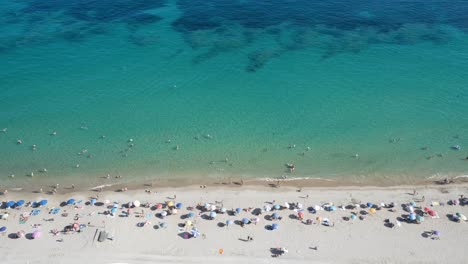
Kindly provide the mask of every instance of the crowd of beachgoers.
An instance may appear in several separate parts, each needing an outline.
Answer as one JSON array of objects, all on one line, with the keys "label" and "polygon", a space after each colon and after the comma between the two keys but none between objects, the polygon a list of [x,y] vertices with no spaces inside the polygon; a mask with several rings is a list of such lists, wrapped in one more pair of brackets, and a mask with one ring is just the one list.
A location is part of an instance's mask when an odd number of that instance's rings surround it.
[{"label": "crowd of beachgoers", "polygon": [[[416,190],[408,194],[407,202],[401,203],[390,201],[365,201],[350,199],[348,203],[315,203],[305,193],[295,201],[287,201],[273,200],[245,207],[226,207],[223,201],[190,203],[186,204],[179,202],[176,195],[162,199],[155,199],[153,191],[145,190],[148,195],[148,199],[127,201],[100,198],[99,195],[85,199],[70,198],[60,202],[45,199],[37,200],[9,200],[7,195],[3,196],[0,215],[0,233],[11,239],[22,239],[39,240],[44,236],[54,236],[58,242],[64,242],[65,235],[78,234],[84,232],[95,232],[93,239],[102,242],[113,239],[112,235],[105,232],[104,220],[111,218],[138,218],[136,226],[131,228],[167,229],[170,223],[177,222],[178,229],[174,230],[174,235],[179,235],[183,239],[206,239],[206,234],[198,225],[203,221],[211,222],[219,228],[232,228],[238,226],[246,229],[246,235],[253,228],[263,228],[267,232],[274,232],[282,228],[282,223],[287,221],[305,225],[314,225],[334,228],[337,223],[341,225],[355,221],[382,221],[376,216],[385,212],[393,217],[383,218],[382,228],[398,228],[407,224],[423,225],[428,221],[435,219],[459,223],[466,222],[467,218],[463,212],[464,206],[468,205],[468,198],[461,193],[448,200],[431,200],[418,194]],[[438,241],[443,235],[439,229],[429,229],[422,236]],[[270,248],[271,256],[278,257],[288,253],[287,247]],[[439,214],[441,208],[450,208],[450,214]],[[241,239],[245,241],[254,241],[254,236],[249,235]],[[44,229],[44,222],[53,227],[49,229]],[[223,254],[224,249],[220,248],[218,254]],[[318,250],[317,245],[309,248]],[[61,219],[66,221],[55,221]]]}]

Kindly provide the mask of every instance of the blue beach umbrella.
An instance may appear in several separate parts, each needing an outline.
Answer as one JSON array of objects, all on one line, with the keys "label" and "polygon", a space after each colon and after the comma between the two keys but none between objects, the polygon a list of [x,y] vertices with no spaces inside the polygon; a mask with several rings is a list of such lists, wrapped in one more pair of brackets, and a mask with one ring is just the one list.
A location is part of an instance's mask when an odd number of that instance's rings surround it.
[{"label": "blue beach umbrella", "polygon": [[234,223],[233,220],[227,220],[226,223],[227,226],[232,225]]},{"label": "blue beach umbrella", "polygon": [[181,203],[177,203],[176,206],[177,209],[181,209],[183,206],[183,204]]},{"label": "blue beach umbrella", "polygon": [[236,208],[236,212],[239,213],[243,210],[240,208]]},{"label": "blue beach umbrella", "polygon": [[416,214],[412,213],[410,214],[409,215],[409,219],[412,221],[416,220]]},{"label": "blue beach umbrella", "polygon": [[190,212],[186,215],[190,218],[191,218],[195,217],[195,213],[194,212]]},{"label": "blue beach umbrella", "polygon": [[20,207],[20,206],[24,205],[25,201],[23,200],[18,200],[15,205],[16,207]]},{"label": "blue beach umbrella", "polygon": [[418,205],[413,201],[409,203],[411,204],[410,205],[414,207]]},{"label": "blue beach umbrella", "polygon": [[271,228],[273,229],[271,230],[277,230],[279,227],[279,225],[275,223],[276,224],[272,224]]},{"label": "blue beach umbrella", "polygon": [[39,203],[40,206],[45,206],[48,202],[48,201],[44,199],[45,200],[41,200]]},{"label": "blue beach umbrella", "polygon": [[92,200],[91,198],[90,204],[92,205],[96,205],[94,204],[98,201],[96,200],[98,199],[94,198]]},{"label": "blue beach umbrella", "polygon": [[195,228],[191,230],[191,233],[194,238],[198,237],[200,234],[200,232],[196,229]]},{"label": "blue beach umbrella", "polygon": [[166,222],[162,222],[161,224],[160,222],[160,227],[163,228],[167,228],[167,226],[168,226]]},{"label": "blue beach umbrella", "polygon": [[114,207],[111,209],[111,213],[114,214],[117,212],[117,209],[118,208]]},{"label": "blue beach umbrella", "polygon": [[6,231],[8,229],[4,226],[2,227],[0,227],[0,232],[2,232],[2,233]]},{"label": "blue beach umbrella", "polygon": [[6,208],[9,208],[14,206],[15,204],[15,202],[13,201],[8,201],[5,205]]},{"label": "blue beach umbrella", "polygon": [[243,218],[242,221],[245,225],[246,224],[250,223],[250,220],[247,218]]},{"label": "blue beach umbrella", "polygon": [[274,209],[277,210],[279,210],[281,208],[280,205],[276,204],[275,206],[274,204]]},{"label": "blue beach umbrella", "polygon": [[354,220],[358,217],[354,214],[351,214],[351,217],[350,218]]},{"label": "blue beach umbrella", "polygon": [[371,208],[371,206],[372,208],[374,204],[370,202],[368,202],[367,205],[367,207]]},{"label": "blue beach umbrella", "polygon": [[219,210],[223,213],[226,213],[227,209],[226,211],[226,208],[222,207],[224,208],[222,208]]},{"label": "blue beach umbrella", "polygon": [[332,211],[336,211],[337,210],[336,206],[330,206],[329,210]]},{"label": "blue beach umbrella", "polygon": [[72,198],[70,199],[66,202],[67,205],[71,205],[75,203],[75,199]]},{"label": "blue beach umbrella", "polygon": [[275,212],[275,213],[272,214],[272,218],[277,219],[279,218],[279,214]]},{"label": "blue beach umbrella", "polygon": [[212,211],[212,213],[211,211],[209,215],[211,218],[215,218],[217,216],[216,212]]}]

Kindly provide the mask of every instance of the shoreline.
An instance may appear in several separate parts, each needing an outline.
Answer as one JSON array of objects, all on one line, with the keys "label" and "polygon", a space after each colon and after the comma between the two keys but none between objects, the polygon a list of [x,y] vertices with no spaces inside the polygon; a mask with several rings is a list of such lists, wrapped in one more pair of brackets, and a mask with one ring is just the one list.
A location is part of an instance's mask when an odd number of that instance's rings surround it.
[{"label": "shoreline", "polygon": [[[332,179],[314,178],[310,179],[296,178],[281,178],[277,179],[273,178],[262,179],[254,178],[235,178],[211,180],[185,179],[170,179],[140,180],[124,182],[119,179],[110,178],[102,184],[88,187],[76,186],[64,186],[61,184],[58,189],[53,185],[45,185],[41,188],[35,187],[36,188],[18,186],[14,187],[0,186],[0,197],[5,196],[4,191],[8,193],[28,193],[49,195],[78,193],[85,192],[120,192],[126,188],[126,191],[139,191],[149,189],[176,189],[180,190],[189,189],[199,189],[203,186],[211,188],[236,189],[242,188],[245,189],[263,188],[272,190],[281,189],[300,189],[305,188],[321,190],[322,189],[338,190],[349,189],[386,189],[415,188],[429,188],[436,189],[468,186],[468,175],[462,175],[458,177],[451,178],[449,183],[444,183],[440,180],[430,179],[417,179],[410,183],[391,183],[377,180],[361,182]],[[42,188],[42,192],[38,191]]]}]

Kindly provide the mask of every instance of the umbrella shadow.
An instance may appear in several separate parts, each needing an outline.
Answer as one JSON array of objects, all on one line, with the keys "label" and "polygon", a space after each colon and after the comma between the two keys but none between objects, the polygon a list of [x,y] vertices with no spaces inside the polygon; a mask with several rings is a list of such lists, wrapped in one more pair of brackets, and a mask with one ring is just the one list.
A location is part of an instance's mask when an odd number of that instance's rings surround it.
[{"label": "umbrella shadow", "polygon": [[183,239],[190,239],[191,235],[190,233],[186,232],[182,232],[177,235]]},{"label": "umbrella shadow", "polygon": [[252,214],[256,216],[260,215],[262,212],[261,208],[254,208],[256,209],[252,210]]},{"label": "umbrella shadow", "polygon": [[218,227],[222,227],[221,228],[226,226],[226,224],[222,222],[218,222],[217,225]]},{"label": "umbrella shadow", "polygon": [[421,233],[421,236],[425,238],[427,238],[431,237],[432,233],[431,231],[423,231],[425,232]]},{"label": "umbrella shadow", "polygon": [[201,216],[202,219],[207,220],[211,220],[211,217],[207,216],[209,215],[203,214]]},{"label": "umbrella shadow", "polygon": [[264,229],[265,228],[267,230],[272,231],[273,230],[273,226],[271,225],[265,225]]},{"label": "umbrella shadow", "polygon": [[18,239],[19,238],[16,233],[10,233],[8,236],[8,238],[13,239]]},{"label": "umbrella shadow", "polygon": [[155,225],[154,224],[153,229],[158,230],[160,228],[159,225]]},{"label": "umbrella shadow", "polygon": [[291,219],[297,219],[297,216],[294,214],[290,214],[289,217]]},{"label": "umbrella shadow", "polygon": [[102,206],[105,204],[102,202],[97,202],[93,205],[96,206]]},{"label": "umbrella shadow", "polygon": [[29,240],[33,240],[34,238],[32,233],[29,233],[25,235],[25,238]]},{"label": "umbrella shadow", "polygon": [[264,219],[268,221],[272,221],[272,216],[270,215],[266,215],[265,214]]}]

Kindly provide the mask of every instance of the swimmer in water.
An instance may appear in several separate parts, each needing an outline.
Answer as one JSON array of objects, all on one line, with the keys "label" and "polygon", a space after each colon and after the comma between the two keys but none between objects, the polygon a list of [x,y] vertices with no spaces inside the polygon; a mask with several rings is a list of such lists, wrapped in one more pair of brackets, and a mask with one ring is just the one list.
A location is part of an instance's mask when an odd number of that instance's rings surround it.
[{"label": "swimmer in water", "polygon": [[20,139],[18,139],[17,142],[18,145],[22,144],[24,142]]}]

